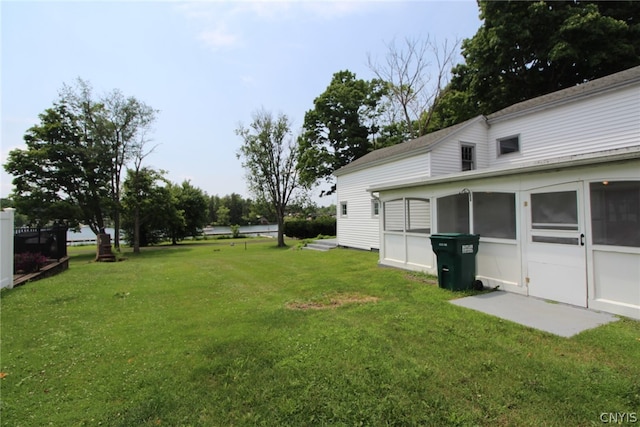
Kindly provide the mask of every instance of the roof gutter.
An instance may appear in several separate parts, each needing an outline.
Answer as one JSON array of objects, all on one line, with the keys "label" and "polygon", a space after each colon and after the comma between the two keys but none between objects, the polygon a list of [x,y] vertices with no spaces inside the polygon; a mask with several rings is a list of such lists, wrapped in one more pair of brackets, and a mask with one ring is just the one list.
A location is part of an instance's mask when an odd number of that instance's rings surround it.
[{"label": "roof gutter", "polygon": [[[403,151],[399,153],[371,161],[367,161],[353,164],[359,159],[354,160],[353,162],[342,167],[333,172],[333,175],[337,177],[369,168],[380,165],[431,152],[436,146],[472,125],[479,122],[488,127],[486,116],[480,115],[459,124],[460,128],[445,134],[437,139],[424,146],[408,151]],[[406,144],[431,134],[426,134],[421,137],[398,144],[396,145]],[[446,130],[447,128],[440,130]],[[453,125],[453,127],[458,125]]]}]

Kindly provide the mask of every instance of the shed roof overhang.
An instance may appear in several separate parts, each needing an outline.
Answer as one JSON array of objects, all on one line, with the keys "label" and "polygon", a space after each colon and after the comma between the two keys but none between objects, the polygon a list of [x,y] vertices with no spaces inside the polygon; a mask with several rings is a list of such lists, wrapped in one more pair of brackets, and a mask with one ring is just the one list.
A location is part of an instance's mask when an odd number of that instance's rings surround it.
[{"label": "shed roof overhang", "polygon": [[404,180],[391,181],[370,185],[365,191],[370,192],[377,192],[447,183],[506,176],[573,168],[606,163],[624,162],[640,158],[640,146],[589,153],[536,161],[513,165],[507,167],[493,168],[462,172],[435,177],[421,177]]}]

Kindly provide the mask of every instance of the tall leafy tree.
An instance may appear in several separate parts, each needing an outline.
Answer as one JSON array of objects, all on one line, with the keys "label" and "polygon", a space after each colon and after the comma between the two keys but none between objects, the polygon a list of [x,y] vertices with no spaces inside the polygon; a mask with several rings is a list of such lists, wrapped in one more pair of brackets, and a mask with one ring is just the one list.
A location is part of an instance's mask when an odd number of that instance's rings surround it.
[{"label": "tall leafy tree", "polygon": [[217,211],[221,204],[221,198],[217,195],[208,196],[208,209],[207,207],[208,215],[208,224],[213,224],[218,221],[217,216]]},{"label": "tall leafy tree", "polygon": [[100,98],[95,98],[90,83],[78,78],[74,85],[63,85],[58,101],[40,117],[42,122],[28,130],[25,139],[27,150],[13,150],[5,169],[16,177],[14,181],[16,200],[24,209],[25,213],[35,216],[46,216],[50,220],[52,216],[75,223],[81,221],[89,225],[96,235],[103,231],[107,220],[112,221],[115,229],[114,244],[119,247],[121,179],[125,165],[135,158],[143,158],[148,134],[157,112],[142,102],[132,97],[125,98],[120,91],[115,90]]},{"label": "tall leafy tree", "polygon": [[128,241],[132,244],[134,253],[140,253],[140,247],[149,245],[150,240],[155,240],[150,236],[152,227],[148,226],[149,220],[158,218],[157,212],[154,212],[154,207],[157,197],[154,197],[157,190],[156,181],[162,178],[160,173],[148,168],[137,168],[128,170],[123,185],[122,212],[123,212],[123,228]]},{"label": "tall leafy tree", "polygon": [[[27,148],[12,150],[4,167],[6,171],[14,176],[13,198],[19,211],[28,216],[31,221],[45,223],[55,220],[64,220],[71,226],[77,226],[81,222],[89,226],[93,232],[97,234],[103,231],[111,208],[112,200],[110,196],[110,163],[103,160],[111,158],[108,148],[94,138],[82,112],[78,114],[62,100],[38,116],[41,122],[27,130],[24,138]],[[88,105],[85,114],[92,114],[98,107],[94,105]]]},{"label": "tall leafy tree", "polygon": [[222,198],[222,204],[229,210],[228,215],[229,215],[228,220],[229,224],[236,225],[242,224],[246,222],[245,218],[248,213],[249,212],[245,212],[245,202],[239,194],[233,193]]},{"label": "tall leafy tree", "polygon": [[177,208],[183,212],[184,222],[184,228],[178,237],[183,238],[189,236],[194,237],[200,233],[202,229],[207,223],[207,198],[204,192],[200,189],[194,186],[188,181],[184,181],[180,186],[175,186],[174,190],[177,200]]},{"label": "tall leafy tree", "polygon": [[164,176],[165,171],[158,171],[145,167],[134,169],[128,169],[126,178],[123,183],[123,196],[122,200],[123,214],[123,230],[128,241],[133,243],[134,252],[139,252],[140,248],[160,242],[165,238],[173,238],[176,230],[183,230],[185,226],[184,212],[178,208],[178,200],[172,190],[172,185]]},{"label": "tall leafy tree", "polygon": [[114,90],[103,99],[104,107],[104,115],[98,118],[98,125],[99,134],[103,139],[104,143],[110,147],[112,157],[111,162],[111,195],[114,202],[112,216],[114,224],[114,247],[119,248],[120,213],[121,183],[124,168],[135,158],[139,158],[143,154],[148,141],[148,135],[151,125],[155,121],[157,111],[141,101],[133,97],[126,97],[118,90]]},{"label": "tall leafy tree", "polygon": [[[387,90],[385,82],[376,79],[369,81],[358,79],[354,73],[346,70],[335,73],[327,89],[314,100],[314,108],[306,112],[304,120],[303,133],[298,139],[299,150],[301,154],[299,166],[301,180],[309,186],[320,180],[332,181],[332,172],[371,151],[373,147],[373,136],[379,132],[378,119],[381,113],[382,100]],[[327,194],[331,194],[335,190],[334,186]]]},{"label": "tall leafy tree", "polygon": [[435,111],[434,128],[446,127],[479,114],[489,114],[515,103],[611,74],[640,64],[640,3],[631,1],[609,2],[577,1],[541,1],[531,2],[509,1],[479,1],[480,15],[484,22],[474,37],[463,42],[462,52],[465,62],[454,68],[452,80]]},{"label": "tall leafy tree", "polygon": [[220,205],[217,210],[216,213],[217,220],[217,224],[220,225],[226,226],[231,224],[230,219],[230,209],[226,206],[224,205]]},{"label": "tall leafy tree", "polygon": [[78,78],[74,85],[63,85],[61,96],[65,103],[81,114],[88,130],[94,139],[105,146],[109,153],[103,160],[110,165],[110,193],[112,200],[110,216],[113,222],[114,230],[114,246],[119,249],[121,179],[126,166],[143,152],[148,141],[148,135],[151,126],[155,120],[157,111],[134,97],[125,97],[121,91],[116,89],[97,99],[93,96],[93,90],[89,82]]},{"label": "tall leafy tree", "polygon": [[248,217],[251,223],[258,223],[263,220],[265,220],[270,223],[277,222],[273,207],[269,202],[263,199],[258,198],[250,203]]},{"label": "tall leafy tree", "polygon": [[275,212],[278,227],[277,238],[279,248],[285,246],[284,237],[284,220],[287,206],[296,192],[305,188],[299,179],[298,170],[299,149],[291,133],[291,123],[288,117],[282,113],[276,117],[262,108],[253,114],[253,119],[249,127],[240,126],[236,132],[243,142],[238,152],[238,157],[242,159],[242,164],[246,171],[246,175],[250,191],[260,199],[268,200]]}]

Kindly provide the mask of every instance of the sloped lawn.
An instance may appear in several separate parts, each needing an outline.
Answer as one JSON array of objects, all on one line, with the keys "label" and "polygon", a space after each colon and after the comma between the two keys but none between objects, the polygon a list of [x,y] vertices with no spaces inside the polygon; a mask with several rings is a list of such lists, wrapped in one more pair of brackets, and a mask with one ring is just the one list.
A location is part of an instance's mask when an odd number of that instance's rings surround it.
[{"label": "sloped lawn", "polygon": [[1,421],[3,426],[164,426],[445,425],[538,426],[601,425],[602,413],[635,413],[640,419],[640,322],[624,319],[568,339],[507,322],[447,303],[459,295],[440,289],[422,275],[378,267],[376,253],[338,249],[326,253],[276,248],[270,243],[197,244],[146,250],[139,257],[125,252],[126,261],[106,264],[92,262],[93,255],[76,252],[66,273],[1,293]]}]

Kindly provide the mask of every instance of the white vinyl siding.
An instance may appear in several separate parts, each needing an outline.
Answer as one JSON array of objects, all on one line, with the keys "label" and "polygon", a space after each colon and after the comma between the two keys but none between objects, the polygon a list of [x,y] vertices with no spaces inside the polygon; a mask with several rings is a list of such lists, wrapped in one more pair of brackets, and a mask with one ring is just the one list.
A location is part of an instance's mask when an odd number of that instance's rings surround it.
[{"label": "white vinyl siding", "polygon": [[638,144],[640,133],[640,90],[636,88],[601,95],[597,98],[591,97],[575,102],[512,119],[490,124],[488,135],[488,141],[495,141],[507,136],[520,135],[520,152],[498,157],[494,144],[491,166],[501,166],[545,159],[550,159],[632,146]]},{"label": "white vinyl siding", "polygon": [[475,168],[479,169],[487,167],[489,163],[486,147],[487,129],[485,125],[481,122],[477,122],[452,136],[451,139],[446,140],[435,146],[432,152],[431,166],[432,176],[437,176],[460,172],[462,171],[461,152],[461,144],[472,145],[476,148],[474,149],[475,161]]},{"label": "white vinyl siding", "polygon": [[337,216],[337,225],[338,242],[340,246],[350,247],[369,250],[380,248],[380,218],[372,215],[371,194],[365,190],[375,183],[420,177],[428,177],[430,170],[429,166],[430,152],[419,155],[402,159],[391,163],[375,166],[368,169],[360,170],[337,177],[337,200],[348,201],[348,217]]}]

